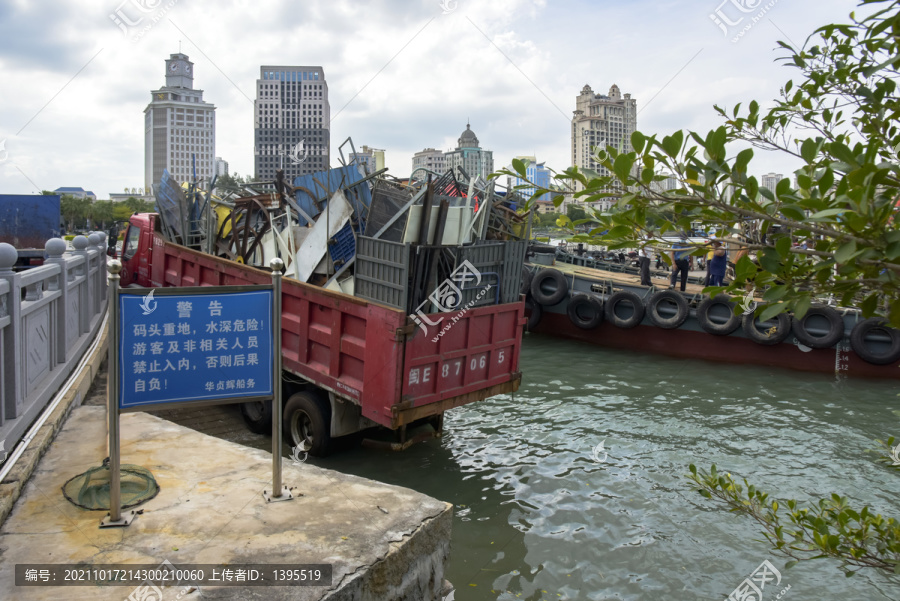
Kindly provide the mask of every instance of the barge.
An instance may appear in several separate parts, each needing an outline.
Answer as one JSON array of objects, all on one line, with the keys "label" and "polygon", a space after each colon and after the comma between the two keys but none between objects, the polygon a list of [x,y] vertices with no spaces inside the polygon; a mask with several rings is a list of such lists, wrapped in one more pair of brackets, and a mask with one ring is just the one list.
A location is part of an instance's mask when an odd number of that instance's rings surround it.
[{"label": "barge", "polygon": [[542,252],[529,251],[522,284],[530,331],[584,341],[606,347],[712,361],[786,368],[804,371],[834,374],[839,380],[847,377],[900,378],[900,331],[889,327],[882,318],[863,318],[860,310],[815,304],[801,320],[786,312],[762,323],[753,311],[756,301],[719,295],[714,298],[704,295],[702,281],[691,277],[684,292],[669,287],[668,273],[652,271],[651,286],[641,286],[637,269],[545,246]]}]

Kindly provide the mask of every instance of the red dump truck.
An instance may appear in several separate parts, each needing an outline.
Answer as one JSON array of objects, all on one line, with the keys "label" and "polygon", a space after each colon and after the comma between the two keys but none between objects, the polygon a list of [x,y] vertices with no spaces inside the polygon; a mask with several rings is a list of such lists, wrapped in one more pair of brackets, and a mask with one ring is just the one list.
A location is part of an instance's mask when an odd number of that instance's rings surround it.
[{"label": "red dump truck", "polygon": [[[314,455],[326,454],[332,439],[379,425],[398,431],[400,447],[414,441],[407,438],[407,426],[431,421],[435,432],[441,433],[445,410],[518,389],[521,378],[518,366],[524,322],[524,302],[518,302],[471,308],[440,337],[441,325],[428,327],[427,335],[401,310],[284,277],[282,289],[282,347],[285,432],[292,445],[300,445]],[[122,251],[121,285],[151,287],[271,284],[270,272],[200,252],[166,241],[160,233],[157,214],[136,214],[130,218]],[[271,430],[271,403],[248,403],[241,406],[244,417],[252,431],[263,432]]]}]

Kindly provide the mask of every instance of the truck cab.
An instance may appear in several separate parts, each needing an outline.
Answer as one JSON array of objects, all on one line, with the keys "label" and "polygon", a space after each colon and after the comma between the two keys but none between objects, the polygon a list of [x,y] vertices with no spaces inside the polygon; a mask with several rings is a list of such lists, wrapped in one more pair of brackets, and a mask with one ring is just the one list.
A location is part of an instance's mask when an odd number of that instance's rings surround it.
[{"label": "truck cab", "polygon": [[150,287],[150,261],[153,239],[153,234],[157,226],[157,215],[149,213],[142,214],[134,214],[129,220],[129,224],[124,237],[121,257],[122,269],[120,276],[120,285],[124,287],[132,285]]}]

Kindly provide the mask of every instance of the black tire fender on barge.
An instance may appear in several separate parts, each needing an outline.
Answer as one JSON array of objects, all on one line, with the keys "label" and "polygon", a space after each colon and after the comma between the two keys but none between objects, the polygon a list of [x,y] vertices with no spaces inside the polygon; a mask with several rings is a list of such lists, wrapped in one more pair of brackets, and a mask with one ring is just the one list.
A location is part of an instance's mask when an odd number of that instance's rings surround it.
[{"label": "black tire fender on barge", "polygon": [[562,301],[568,293],[568,285],[564,275],[559,271],[555,269],[546,268],[537,272],[534,276],[531,283],[531,293],[534,299],[542,305],[549,306],[555,305]]},{"label": "black tire fender on barge", "polygon": [[525,299],[525,306],[526,310],[529,314],[528,318],[527,318],[526,331],[533,331],[537,326],[541,320],[543,315],[543,307],[530,296]]},{"label": "black tire fender on barge", "polygon": [[[799,319],[794,315],[793,320],[793,332],[798,341],[809,348],[829,348],[834,346],[843,339],[845,327],[843,319],[835,309],[826,305],[819,305],[809,308],[803,318]],[[810,328],[809,319],[821,317],[828,321],[828,330],[821,336],[814,328]]]},{"label": "black tire fender on barge", "polygon": [[[697,309],[696,317],[702,329],[708,333],[714,335],[723,336],[731,334],[741,326],[741,316],[734,314],[734,304],[730,296],[724,294],[720,294],[714,297],[708,298],[701,302]],[[710,314],[711,310],[718,305],[723,305],[727,310],[729,316],[724,322],[719,319],[713,320]],[[723,317],[721,310],[715,317]]]},{"label": "black tire fender on barge", "polygon": [[534,276],[534,271],[527,267],[523,266],[522,271],[522,278],[520,288],[520,295],[528,295],[530,291],[530,287]]},{"label": "black tire fender on barge", "polygon": [[604,312],[602,301],[595,296],[583,293],[576,293],[570,299],[567,308],[567,313],[571,322],[578,328],[588,330],[598,327],[603,320]]},{"label": "black tire fender on barge", "polygon": [[[665,329],[675,329],[681,326],[685,322],[689,315],[689,306],[687,300],[679,293],[673,290],[662,290],[653,294],[648,300],[646,309],[648,317],[652,323],[658,327]],[[675,311],[673,315],[667,316],[660,312],[660,308],[663,303],[673,303]]]},{"label": "black tire fender on barge", "polygon": [[[630,329],[636,327],[644,319],[645,311],[641,298],[636,293],[624,290],[620,290],[610,295],[605,304],[605,316],[608,321],[617,327],[624,329]],[[623,302],[630,303],[633,308],[632,315],[625,317],[619,316],[616,311],[617,307]]]},{"label": "black tire fender on barge", "polygon": [[777,314],[773,319],[762,323],[776,322],[776,324],[762,331],[757,326],[757,320],[754,313],[750,313],[743,316],[742,321],[742,326],[744,334],[751,340],[762,345],[773,345],[781,343],[787,339],[791,332],[791,316],[786,313]]},{"label": "black tire fender on barge", "polygon": [[[886,365],[900,360],[900,331],[888,326],[887,320],[877,317],[862,320],[854,326],[850,336],[850,345],[854,352],[869,363],[877,365]],[[873,331],[881,331],[887,335],[889,341],[883,350],[872,350],[869,346],[866,339]]]}]

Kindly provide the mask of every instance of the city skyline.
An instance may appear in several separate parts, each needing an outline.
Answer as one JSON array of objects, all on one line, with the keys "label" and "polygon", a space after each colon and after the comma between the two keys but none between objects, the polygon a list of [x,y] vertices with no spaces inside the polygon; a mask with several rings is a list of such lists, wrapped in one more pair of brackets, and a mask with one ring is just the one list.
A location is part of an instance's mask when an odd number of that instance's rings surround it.
[{"label": "city skyline", "polygon": [[[778,38],[801,42],[820,24],[845,21],[857,3],[845,0],[825,0],[814,13],[789,3],[778,3],[736,43],[710,19],[718,5],[683,1],[615,3],[505,1],[487,2],[461,0],[446,14],[437,1],[405,2],[377,0],[363,7],[349,2],[313,2],[301,13],[284,2],[242,3],[207,16],[198,6],[171,1],[152,14],[126,14],[141,27],[118,26],[113,17],[133,5],[112,6],[98,0],[74,7],[62,2],[36,8],[20,5],[2,7],[0,57],[7,87],[0,100],[0,190],[25,194],[72,184],[97,191],[100,198],[126,187],[139,187],[143,179],[143,122],[138,118],[147,102],[146,92],[158,85],[160,59],[179,50],[198,63],[205,97],[217,106],[216,154],[229,162],[232,173],[253,174],[254,85],[261,65],[289,64],[321,65],[328,75],[331,109],[331,165],[337,165],[337,143],[351,136],[358,147],[363,144],[385,149],[390,173],[405,178],[413,155],[426,145],[445,150],[454,147],[460,123],[474,122],[484,146],[493,150],[497,166],[507,164],[513,156],[534,154],[558,172],[569,166],[572,99],[587,82],[600,92],[614,83],[638,99],[639,131],[663,135],[684,127],[704,132],[722,123],[712,106],[771,99],[792,73],[773,60],[784,53],[772,51]],[[579,11],[579,23],[640,23],[640,28],[613,27],[596,48],[571,32],[572,11]],[[783,166],[759,152],[750,170],[790,174],[796,166]],[[254,44],[236,46],[227,31],[238,31]],[[292,16],[273,22],[260,16],[274,12]],[[79,36],[45,34],[77,29]],[[288,35],[300,23],[305,35]]]}]

